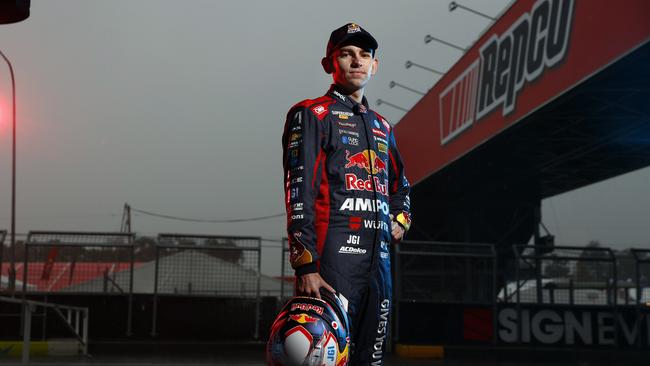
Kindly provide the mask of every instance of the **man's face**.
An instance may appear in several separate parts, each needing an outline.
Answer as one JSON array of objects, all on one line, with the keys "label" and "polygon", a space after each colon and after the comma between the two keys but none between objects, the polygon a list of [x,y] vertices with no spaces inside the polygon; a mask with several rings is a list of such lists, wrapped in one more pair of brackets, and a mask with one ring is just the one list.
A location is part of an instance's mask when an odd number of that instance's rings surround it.
[{"label": "man's face", "polygon": [[346,45],[336,50],[332,53],[333,75],[334,83],[342,87],[349,92],[353,92],[364,87],[371,77],[376,72],[378,61],[373,56],[372,52],[353,45]]}]

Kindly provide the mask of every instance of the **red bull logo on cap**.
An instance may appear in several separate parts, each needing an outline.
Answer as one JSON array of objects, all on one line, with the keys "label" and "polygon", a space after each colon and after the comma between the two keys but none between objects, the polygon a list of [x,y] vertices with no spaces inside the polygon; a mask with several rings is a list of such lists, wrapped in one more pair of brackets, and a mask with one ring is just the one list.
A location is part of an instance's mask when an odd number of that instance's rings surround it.
[{"label": "red bull logo on cap", "polygon": [[377,174],[382,171],[387,175],[386,163],[382,159],[378,157],[374,150],[364,150],[355,154],[350,155],[350,151],[346,150],[346,158],[347,162],[345,168],[357,167],[358,168],[364,169],[370,174]]},{"label": "red bull logo on cap", "polygon": [[348,25],[347,33],[353,33],[360,32],[360,28],[357,24],[353,23],[352,23]]}]

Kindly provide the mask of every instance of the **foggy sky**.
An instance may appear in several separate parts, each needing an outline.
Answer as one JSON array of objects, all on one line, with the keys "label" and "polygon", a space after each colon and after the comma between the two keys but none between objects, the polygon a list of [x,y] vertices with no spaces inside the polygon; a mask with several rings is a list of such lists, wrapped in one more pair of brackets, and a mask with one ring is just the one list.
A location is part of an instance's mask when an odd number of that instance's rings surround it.
[{"label": "foggy sky", "polygon": [[[392,80],[426,92],[439,78],[418,68],[404,69],[406,59],[445,71],[462,55],[458,50],[439,44],[423,44],[426,33],[468,47],[490,22],[464,11],[447,12],[448,1],[330,1],[326,2],[286,1],[68,0],[32,0],[32,16],[22,23],[0,26],[0,49],[12,60],[17,78],[18,128],[17,231],[46,230],[118,231],[125,201],[135,208],[176,216],[205,219],[226,219],[270,215],[284,212],[280,138],[287,108],[303,98],[322,96],[331,81],[318,64],[332,29],[354,20],[379,39],[379,72],[365,91],[371,105],[395,124],[404,112],[376,103],[378,97],[409,109],[420,97],[406,90],[387,87]],[[592,239],[613,247],[650,246],[650,169],[646,169],[546,200],[543,204],[544,223],[556,235],[558,244],[584,245]],[[242,224],[206,224],[167,220],[138,214],[133,217],[133,230],[141,235],[169,232],[229,235],[256,235],[277,240],[284,235],[285,218]],[[6,64],[0,67],[0,229],[10,229],[11,145],[9,119],[10,84]],[[508,6],[509,0],[465,0],[461,3],[496,17]]]}]

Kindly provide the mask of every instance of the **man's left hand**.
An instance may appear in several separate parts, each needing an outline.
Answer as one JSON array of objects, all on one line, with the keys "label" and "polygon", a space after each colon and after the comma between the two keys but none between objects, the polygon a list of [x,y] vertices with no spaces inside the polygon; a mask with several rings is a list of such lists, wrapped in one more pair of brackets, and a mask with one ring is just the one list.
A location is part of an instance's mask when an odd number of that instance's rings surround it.
[{"label": "man's left hand", "polygon": [[400,224],[393,220],[394,216],[392,214],[388,217],[390,217],[391,223],[391,232],[393,241],[399,241],[401,240],[403,236],[405,231],[403,227]]}]

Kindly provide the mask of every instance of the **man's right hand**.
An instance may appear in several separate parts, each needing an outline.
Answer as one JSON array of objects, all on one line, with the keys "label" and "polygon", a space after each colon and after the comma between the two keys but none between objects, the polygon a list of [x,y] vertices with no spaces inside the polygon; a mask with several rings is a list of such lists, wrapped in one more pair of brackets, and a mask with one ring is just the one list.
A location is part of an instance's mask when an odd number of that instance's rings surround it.
[{"label": "man's right hand", "polygon": [[297,289],[298,295],[313,297],[321,299],[320,292],[320,288],[323,287],[327,290],[335,294],[337,294],[333,287],[326,283],[319,273],[308,273],[306,274],[297,276]]}]

